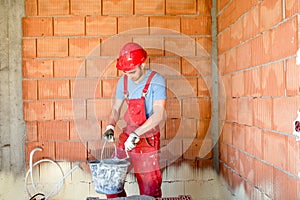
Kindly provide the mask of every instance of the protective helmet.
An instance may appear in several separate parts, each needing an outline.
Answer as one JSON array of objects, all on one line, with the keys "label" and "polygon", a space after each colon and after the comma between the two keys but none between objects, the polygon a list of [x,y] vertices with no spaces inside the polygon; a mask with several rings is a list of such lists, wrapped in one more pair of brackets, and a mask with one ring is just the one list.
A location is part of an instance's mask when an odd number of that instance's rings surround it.
[{"label": "protective helmet", "polygon": [[139,44],[130,42],[130,43],[125,44],[120,51],[119,57],[117,61],[116,68],[123,71],[129,71],[135,69],[135,67],[141,64],[145,61],[147,57],[147,53]]}]

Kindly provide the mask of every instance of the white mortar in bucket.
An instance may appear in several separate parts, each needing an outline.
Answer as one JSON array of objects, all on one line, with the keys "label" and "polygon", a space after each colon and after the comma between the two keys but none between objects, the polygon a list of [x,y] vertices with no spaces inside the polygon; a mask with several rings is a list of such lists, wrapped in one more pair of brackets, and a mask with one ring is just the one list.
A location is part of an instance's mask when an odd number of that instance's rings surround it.
[{"label": "white mortar in bucket", "polygon": [[[103,151],[106,143],[105,141],[101,154],[101,158],[100,162],[99,160],[89,162],[90,170],[91,170],[92,178],[94,183],[94,187],[96,192],[102,194],[114,194],[119,193],[123,191],[128,167],[131,163],[125,159],[118,159],[116,156],[116,145],[115,148],[115,157],[113,158],[106,159],[102,159]],[[127,157],[128,159],[128,155],[126,151]]]}]

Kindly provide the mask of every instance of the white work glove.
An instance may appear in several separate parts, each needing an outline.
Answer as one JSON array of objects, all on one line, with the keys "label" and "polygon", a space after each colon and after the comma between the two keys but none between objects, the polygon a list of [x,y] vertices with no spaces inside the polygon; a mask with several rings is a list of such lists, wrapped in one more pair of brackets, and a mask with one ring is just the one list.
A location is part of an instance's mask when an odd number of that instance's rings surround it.
[{"label": "white work glove", "polygon": [[140,140],[140,138],[137,134],[133,132],[133,133],[130,134],[126,141],[124,145],[125,145],[125,150],[128,151],[129,151],[135,148],[137,144]]},{"label": "white work glove", "polygon": [[109,124],[106,128],[106,129],[103,135],[105,140],[108,142],[114,142],[114,126],[110,125]]}]

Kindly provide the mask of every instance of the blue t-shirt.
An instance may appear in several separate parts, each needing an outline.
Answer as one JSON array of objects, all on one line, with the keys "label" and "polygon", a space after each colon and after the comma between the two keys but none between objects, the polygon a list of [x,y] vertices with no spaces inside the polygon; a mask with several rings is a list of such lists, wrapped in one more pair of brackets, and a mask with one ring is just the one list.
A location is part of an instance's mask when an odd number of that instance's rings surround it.
[{"label": "blue t-shirt", "polygon": [[[153,101],[156,100],[161,100],[166,99],[166,92],[165,81],[164,77],[157,73],[156,73],[152,79],[149,86],[147,94],[145,99],[146,109],[146,116],[147,118],[152,115],[153,111]],[[148,79],[152,71],[148,70],[146,74],[143,78],[139,83],[136,83],[129,78],[128,79],[128,83],[127,87],[128,93],[129,94],[128,99],[137,99],[141,98],[142,94],[142,90],[143,90]],[[122,76],[119,80],[117,85],[116,92],[116,98],[119,99],[124,99],[124,76]]]}]

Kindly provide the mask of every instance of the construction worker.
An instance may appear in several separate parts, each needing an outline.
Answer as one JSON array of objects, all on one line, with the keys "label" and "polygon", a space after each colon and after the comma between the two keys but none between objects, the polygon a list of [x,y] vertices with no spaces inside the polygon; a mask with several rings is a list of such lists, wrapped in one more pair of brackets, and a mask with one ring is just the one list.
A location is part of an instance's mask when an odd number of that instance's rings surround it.
[{"label": "construction worker", "polygon": [[[160,147],[160,132],[159,125],[164,117],[166,96],[165,79],[159,74],[149,69],[145,69],[145,63],[147,56],[146,52],[138,43],[127,43],[121,50],[117,61],[116,68],[124,72],[124,74],[119,80],[116,89],[115,101],[112,110],[108,125],[104,134],[104,138],[108,141],[114,141],[114,128],[119,120],[121,107],[125,101],[127,104],[127,109],[124,115],[124,119],[127,123],[119,137],[117,148],[117,154],[119,158],[123,158],[127,156],[125,150],[128,152],[134,172],[139,186],[140,194],[155,197],[162,197],[161,187],[162,179],[159,163],[159,156],[158,151]],[[122,193],[117,194],[107,195],[107,198],[126,197],[126,193],[124,189]]]}]

